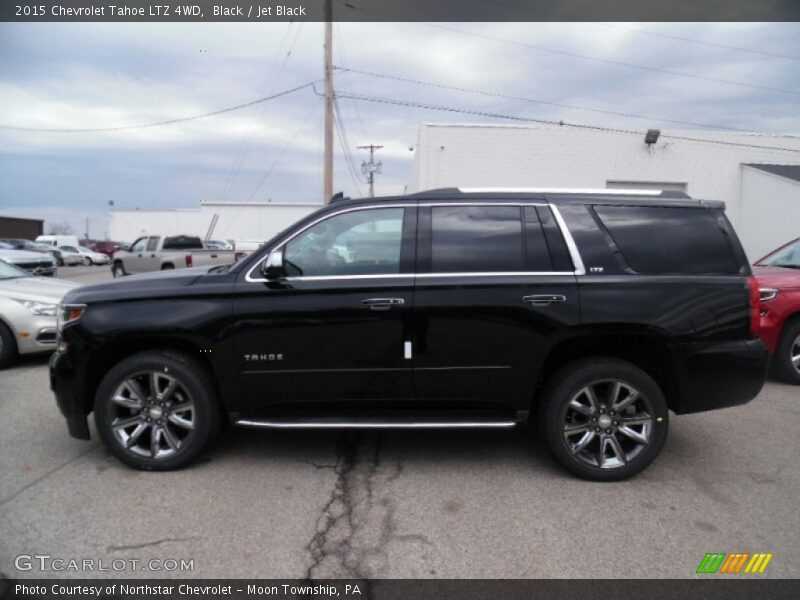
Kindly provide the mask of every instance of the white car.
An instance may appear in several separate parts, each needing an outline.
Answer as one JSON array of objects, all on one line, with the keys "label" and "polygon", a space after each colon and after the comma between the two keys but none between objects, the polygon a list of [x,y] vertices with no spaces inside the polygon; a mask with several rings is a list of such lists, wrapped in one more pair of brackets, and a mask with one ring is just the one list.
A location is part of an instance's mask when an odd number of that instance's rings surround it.
[{"label": "white car", "polygon": [[58,279],[32,276],[26,271],[0,259],[0,368],[7,366],[16,359],[17,355],[49,351],[55,349],[58,304],[66,293],[80,284]]},{"label": "white car", "polygon": [[88,266],[95,265],[109,265],[111,260],[109,256],[103,253],[93,251],[89,248],[82,246],[77,247],[78,252],[82,255],[84,263]]},{"label": "white car", "polygon": [[81,254],[75,246],[64,245],[57,248],[61,251],[62,260],[66,266],[73,266],[83,264],[87,264],[86,258]]}]

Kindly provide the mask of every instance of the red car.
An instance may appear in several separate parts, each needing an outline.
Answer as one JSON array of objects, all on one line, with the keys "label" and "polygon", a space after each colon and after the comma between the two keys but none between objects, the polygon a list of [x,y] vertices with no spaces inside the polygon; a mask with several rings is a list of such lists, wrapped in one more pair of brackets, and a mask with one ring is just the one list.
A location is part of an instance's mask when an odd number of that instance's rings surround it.
[{"label": "red car", "polygon": [[784,245],[756,262],[753,268],[753,273],[758,281],[761,298],[761,323],[760,336],[771,353],[774,373],[788,382],[800,385],[800,237]]},{"label": "red car", "polygon": [[124,248],[121,243],[110,241],[98,241],[90,246],[90,249],[96,252],[102,253],[107,255],[111,258],[113,258],[113,254],[118,251]]}]

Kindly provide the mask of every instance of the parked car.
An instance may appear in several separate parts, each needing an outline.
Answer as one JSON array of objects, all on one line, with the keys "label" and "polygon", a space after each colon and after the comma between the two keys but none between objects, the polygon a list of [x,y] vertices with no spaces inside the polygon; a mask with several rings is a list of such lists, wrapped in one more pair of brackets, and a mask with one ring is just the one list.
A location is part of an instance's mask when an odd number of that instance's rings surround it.
[{"label": "parked car", "polygon": [[0,259],[8,263],[16,266],[32,274],[33,275],[54,277],[57,273],[57,264],[55,259],[50,255],[45,253],[14,249],[14,247],[4,242],[0,242]]},{"label": "parked car", "polygon": [[753,271],[761,289],[761,336],[772,357],[773,372],[783,380],[800,386],[800,237],[784,245],[756,262]]},{"label": "parked car", "polygon": [[36,238],[35,242],[45,244],[49,246],[57,247],[67,245],[76,247],[80,244],[76,235],[41,235]]},{"label": "parked car", "polygon": [[80,252],[76,246],[63,245],[65,246],[59,246],[58,248],[61,253],[63,262],[68,266],[73,266],[82,264],[86,264],[85,257]]},{"label": "parked car", "polygon": [[131,245],[129,250],[120,250],[114,254],[112,266],[112,273],[115,278],[127,275],[155,271],[197,266],[209,266],[231,264],[234,260],[234,251],[222,250],[211,250],[205,249],[201,238],[194,236],[178,235],[176,236],[145,236],[138,239]]},{"label": "parked car", "polygon": [[88,247],[91,249],[91,250],[105,254],[110,258],[112,258],[115,252],[123,249],[123,245],[121,243],[112,241],[98,241]]},{"label": "parked car", "polygon": [[78,253],[82,256],[84,264],[87,266],[96,265],[106,265],[110,264],[111,260],[107,254],[93,251],[89,248],[82,246],[78,246],[77,249]]},{"label": "parked car", "polygon": [[48,246],[44,244],[33,242],[29,240],[20,238],[2,238],[0,242],[10,245],[14,249],[45,253],[49,254],[56,259],[57,266],[63,266],[63,262],[61,257],[61,253],[57,248]]},{"label": "parked car", "polygon": [[205,244],[207,248],[226,250],[234,250],[234,245],[227,240],[206,240]]},{"label": "parked car", "polygon": [[69,290],[75,288],[77,284],[63,280],[34,277],[26,271],[0,259],[0,369],[12,363],[19,354],[26,354],[53,350],[56,345],[56,328],[57,306],[64,294]]},{"label": "parked car", "polygon": [[[189,269],[94,285],[69,292],[60,307],[60,348],[50,362],[53,389],[72,436],[89,439],[86,415],[93,411],[99,437],[121,461],[141,469],[164,470],[185,466],[207,448],[223,419],[242,427],[283,428],[413,427],[504,428],[526,423],[538,425],[552,454],[571,473],[591,480],[620,480],[643,470],[659,453],[667,436],[669,411],[685,414],[744,404],[759,394],[766,377],[767,351],[759,336],[759,289],[721,202],[697,201],[680,194],[514,192],[507,190],[464,192],[452,189],[389,198],[342,201],[323,208],[272,239],[263,249],[233,265]],[[696,441],[699,448],[714,442],[711,436]]]}]

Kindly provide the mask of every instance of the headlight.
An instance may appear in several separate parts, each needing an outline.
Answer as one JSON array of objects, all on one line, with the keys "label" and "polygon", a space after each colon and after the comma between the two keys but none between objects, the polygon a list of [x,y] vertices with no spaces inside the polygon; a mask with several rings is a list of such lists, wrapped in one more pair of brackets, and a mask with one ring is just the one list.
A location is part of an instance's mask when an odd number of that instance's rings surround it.
[{"label": "headlight", "polygon": [[64,326],[78,321],[83,315],[86,309],[86,305],[82,304],[59,304],[57,314],[57,331],[60,333]]},{"label": "headlight", "polygon": [[33,314],[39,316],[57,316],[57,305],[55,304],[41,302],[32,300],[20,299],[14,299],[24,306]]}]

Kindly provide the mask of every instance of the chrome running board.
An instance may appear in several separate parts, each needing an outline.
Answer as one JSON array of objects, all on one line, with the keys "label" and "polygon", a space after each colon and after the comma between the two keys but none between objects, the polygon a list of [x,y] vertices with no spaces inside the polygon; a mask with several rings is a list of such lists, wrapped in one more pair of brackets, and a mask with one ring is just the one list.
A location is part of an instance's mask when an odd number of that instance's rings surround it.
[{"label": "chrome running board", "polygon": [[432,429],[507,428],[517,426],[517,421],[411,421],[403,422],[402,420],[394,421],[366,420],[360,421],[346,421],[310,419],[292,421],[288,420],[268,420],[241,419],[234,421],[234,425],[243,427],[281,429]]}]

